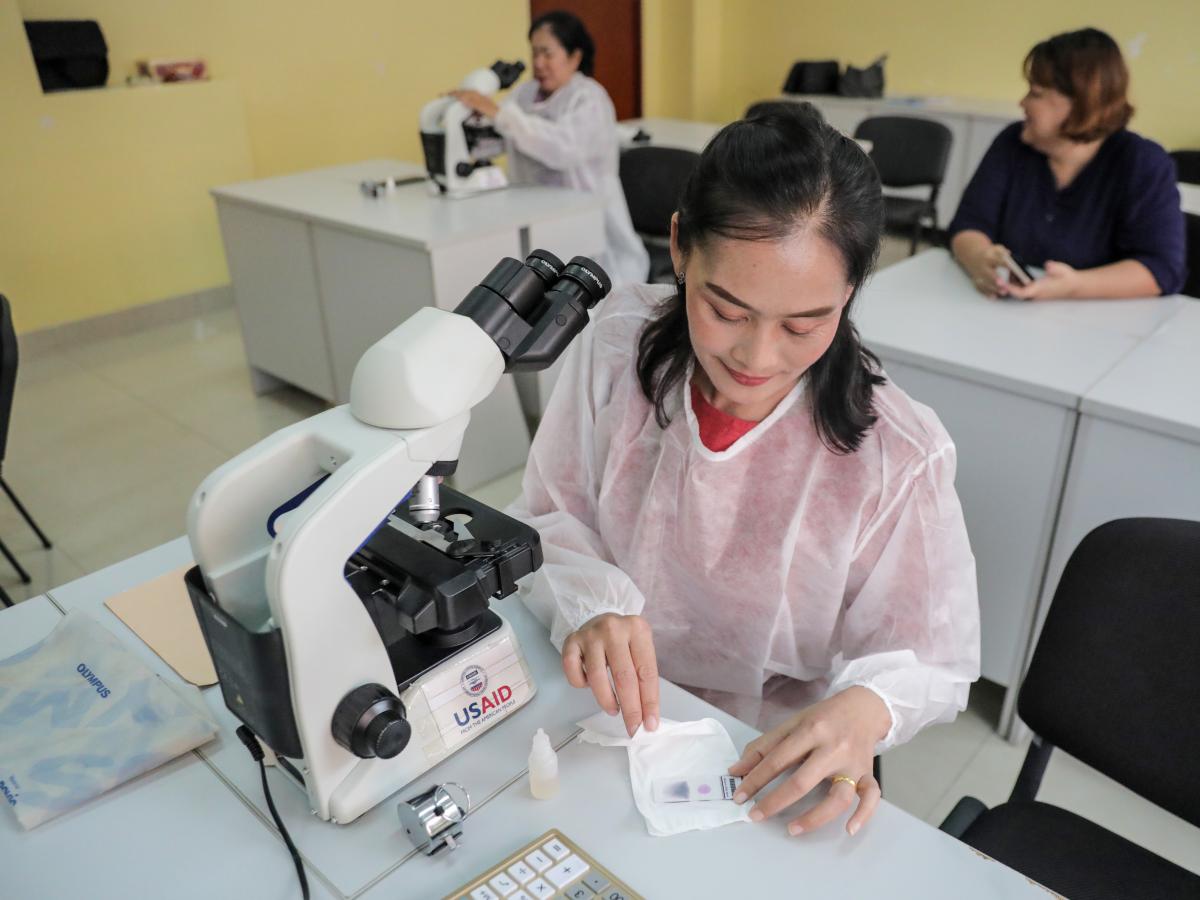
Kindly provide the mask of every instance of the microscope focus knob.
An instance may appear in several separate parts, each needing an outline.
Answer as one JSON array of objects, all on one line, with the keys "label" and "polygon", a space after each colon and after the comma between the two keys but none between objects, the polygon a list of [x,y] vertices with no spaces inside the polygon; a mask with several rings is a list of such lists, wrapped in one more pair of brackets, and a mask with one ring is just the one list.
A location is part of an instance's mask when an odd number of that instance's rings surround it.
[{"label": "microscope focus knob", "polygon": [[332,719],[332,732],[336,742],[360,758],[392,758],[404,750],[411,736],[411,726],[406,719],[404,705],[392,692],[382,685],[372,683],[355,688],[340,701]]}]

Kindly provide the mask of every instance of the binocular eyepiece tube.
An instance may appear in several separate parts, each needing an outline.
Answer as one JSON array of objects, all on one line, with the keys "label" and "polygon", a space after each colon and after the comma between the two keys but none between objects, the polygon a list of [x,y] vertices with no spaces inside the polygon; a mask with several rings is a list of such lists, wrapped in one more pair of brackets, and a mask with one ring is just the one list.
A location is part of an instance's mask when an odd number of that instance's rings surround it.
[{"label": "binocular eyepiece tube", "polygon": [[505,358],[507,372],[541,370],[551,365],[588,322],[588,312],[611,291],[611,279],[596,262],[584,256],[575,256],[566,264],[549,251],[539,249],[531,252],[523,263],[511,258],[503,258],[456,309],[457,313],[471,318],[493,339]]}]

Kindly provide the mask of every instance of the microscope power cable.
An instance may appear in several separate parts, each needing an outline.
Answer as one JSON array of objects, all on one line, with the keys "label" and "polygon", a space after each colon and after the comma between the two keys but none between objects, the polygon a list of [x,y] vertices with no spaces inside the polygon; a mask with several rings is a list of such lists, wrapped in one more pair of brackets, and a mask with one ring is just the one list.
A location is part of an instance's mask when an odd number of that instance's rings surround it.
[{"label": "microscope power cable", "polygon": [[268,808],[293,860],[301,888],[304,900],[309,900],[310,894],[305,871],[299,854],[274,804],[265,772],[264,753],[257,739],[247,726],[241,724],[235,732],[260,767],[263,790]]}]

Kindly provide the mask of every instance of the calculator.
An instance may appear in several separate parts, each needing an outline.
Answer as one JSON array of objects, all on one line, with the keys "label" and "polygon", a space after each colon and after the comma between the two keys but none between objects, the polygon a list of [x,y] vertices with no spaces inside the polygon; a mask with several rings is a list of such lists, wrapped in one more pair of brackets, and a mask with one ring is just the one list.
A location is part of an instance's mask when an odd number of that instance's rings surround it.
[{"label": "calculator", "polygon": [[645,900],[641,897],[558,830],[551,829],[447,896],[444,900]]}]

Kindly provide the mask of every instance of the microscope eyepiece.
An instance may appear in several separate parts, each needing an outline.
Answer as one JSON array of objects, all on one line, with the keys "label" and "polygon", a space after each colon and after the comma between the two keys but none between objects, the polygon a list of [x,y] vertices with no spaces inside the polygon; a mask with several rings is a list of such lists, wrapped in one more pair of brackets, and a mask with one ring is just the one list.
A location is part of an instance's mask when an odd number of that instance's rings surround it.
[{"label": "microscope eyepiece", "polygon": [[566,266],[554,253],[537,248],[529,254],[523,263],[511,258],[503,258],[456,308],[456,312],[473,320],[496,344],[504,356],[506,372],[543,370],[553,364],[570,342],[587,324],[590,310],[611,291],[611,279],[595,261],[583,256],[574,256]]},{"label": "microscope eyepiece", "polygon": [[558,279],[563,271],[564,265],[560,259],[549,251],[542,249],[535,249],[526,257],[525,266],[534,271],[542,280],[548,289]]},{"label": "microscope eyepiece", "polygon": [[562,271],[562,275],[556,288],[561,289],[563,281],[568,279],[582,287],[588,298],[583,301],[589,310],[611,291],[612,283],[606,272],[595,261],[583,256],[574,256]]}]

